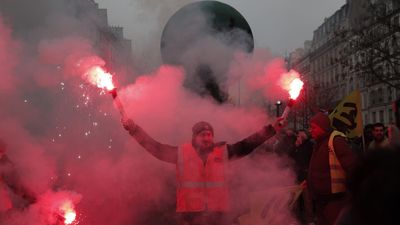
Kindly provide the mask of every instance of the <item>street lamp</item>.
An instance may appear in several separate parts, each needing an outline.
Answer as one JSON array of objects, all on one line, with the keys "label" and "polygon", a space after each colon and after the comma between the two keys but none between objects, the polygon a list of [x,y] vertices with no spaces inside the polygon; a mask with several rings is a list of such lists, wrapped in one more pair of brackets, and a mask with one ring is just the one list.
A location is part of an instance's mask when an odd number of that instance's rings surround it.
[{"label": "street lamp", "polygon": [[276,105],[276,117],[279,117],[280,115],[280,107],[282,104],[282,102],[278,100],[275,105]]}]

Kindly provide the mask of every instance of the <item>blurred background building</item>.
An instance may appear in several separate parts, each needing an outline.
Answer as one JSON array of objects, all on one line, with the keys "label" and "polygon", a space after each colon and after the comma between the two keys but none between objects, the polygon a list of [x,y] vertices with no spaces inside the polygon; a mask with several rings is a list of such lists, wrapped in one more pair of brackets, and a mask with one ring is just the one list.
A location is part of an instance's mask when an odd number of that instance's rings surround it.
[{"label": "blurred background building", "polygon": [[355,90],[360,90],[362,97],[362,112],[364,125],[379,122],[386,124],[395,122],[391,102],[400,97],[400,15],[400,2],[396,0],[349,0],[332,15],[324,19],[323,23],[315,30],[311,41],[306,41],[303,48],[296,49],[286,57],[289,69],[293,68],[301,73],[306,84],[304,95],[301,99],[304,104],[298,104],[295,114],[303,120],[296,120],[296,127],[306,127],[309,115],[319,109],[332,110],[342,98]]}]

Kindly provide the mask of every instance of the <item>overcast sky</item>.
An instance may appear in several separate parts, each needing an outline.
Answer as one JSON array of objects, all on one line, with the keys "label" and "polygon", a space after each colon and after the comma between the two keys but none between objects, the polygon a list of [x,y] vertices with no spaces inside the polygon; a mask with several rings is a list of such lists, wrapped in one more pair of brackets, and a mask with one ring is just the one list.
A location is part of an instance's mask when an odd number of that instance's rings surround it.
[{"label": "overcast sky", "polygon": [[[346,0],[239,0],[220,0],[232,6],[242,14],[250,25],[254,36],[256,47],[261,48],[269,48],[274,53],[282,54],[303,46],[304,41],[312,38],[313,31],[322,23],[325,17],[328,17],[345,4]],[[109,21],[110,25],[119,25],[124,27],[125,36],[133,41],[133,46],[138,45],[145,45],[149,43],[141,43],[148,41],[152,38],[156,43],[166,22],[178,9],[184,5],[195,1],[185,0],[96,0],[99,4],[101,8],[107,8]]]}]

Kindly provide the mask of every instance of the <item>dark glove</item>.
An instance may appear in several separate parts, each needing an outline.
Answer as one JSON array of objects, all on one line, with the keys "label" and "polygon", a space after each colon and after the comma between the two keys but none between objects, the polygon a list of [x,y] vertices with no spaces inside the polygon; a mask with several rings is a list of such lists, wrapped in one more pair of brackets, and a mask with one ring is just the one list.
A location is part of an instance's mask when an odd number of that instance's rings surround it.
[{"label": "dark glove", "polygon": [[278,117],[273,126],[275,130],[276,133],[280,133],[278,132],[287,125],[287,121],[284,118],[280,117]]},{"label": "dark glove", "polygon": [[124,128],[128,131],[129,131],[130,134],[133,134],[137,129],[137,125],[132,121],[134,120],[128,119],[126,120],[122,119],[121,121]]}]

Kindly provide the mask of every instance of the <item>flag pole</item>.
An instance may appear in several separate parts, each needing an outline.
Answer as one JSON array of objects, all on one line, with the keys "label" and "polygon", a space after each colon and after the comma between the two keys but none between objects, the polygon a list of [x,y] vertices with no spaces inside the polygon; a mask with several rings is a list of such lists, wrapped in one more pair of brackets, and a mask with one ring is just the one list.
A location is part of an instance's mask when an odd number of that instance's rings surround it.
[{"label": "flag pole", "polygon": [[364,131],[363,130],[362,137],[362,141],[363,149],[363,153],[366,153],[366,144],[364,135]]}]

